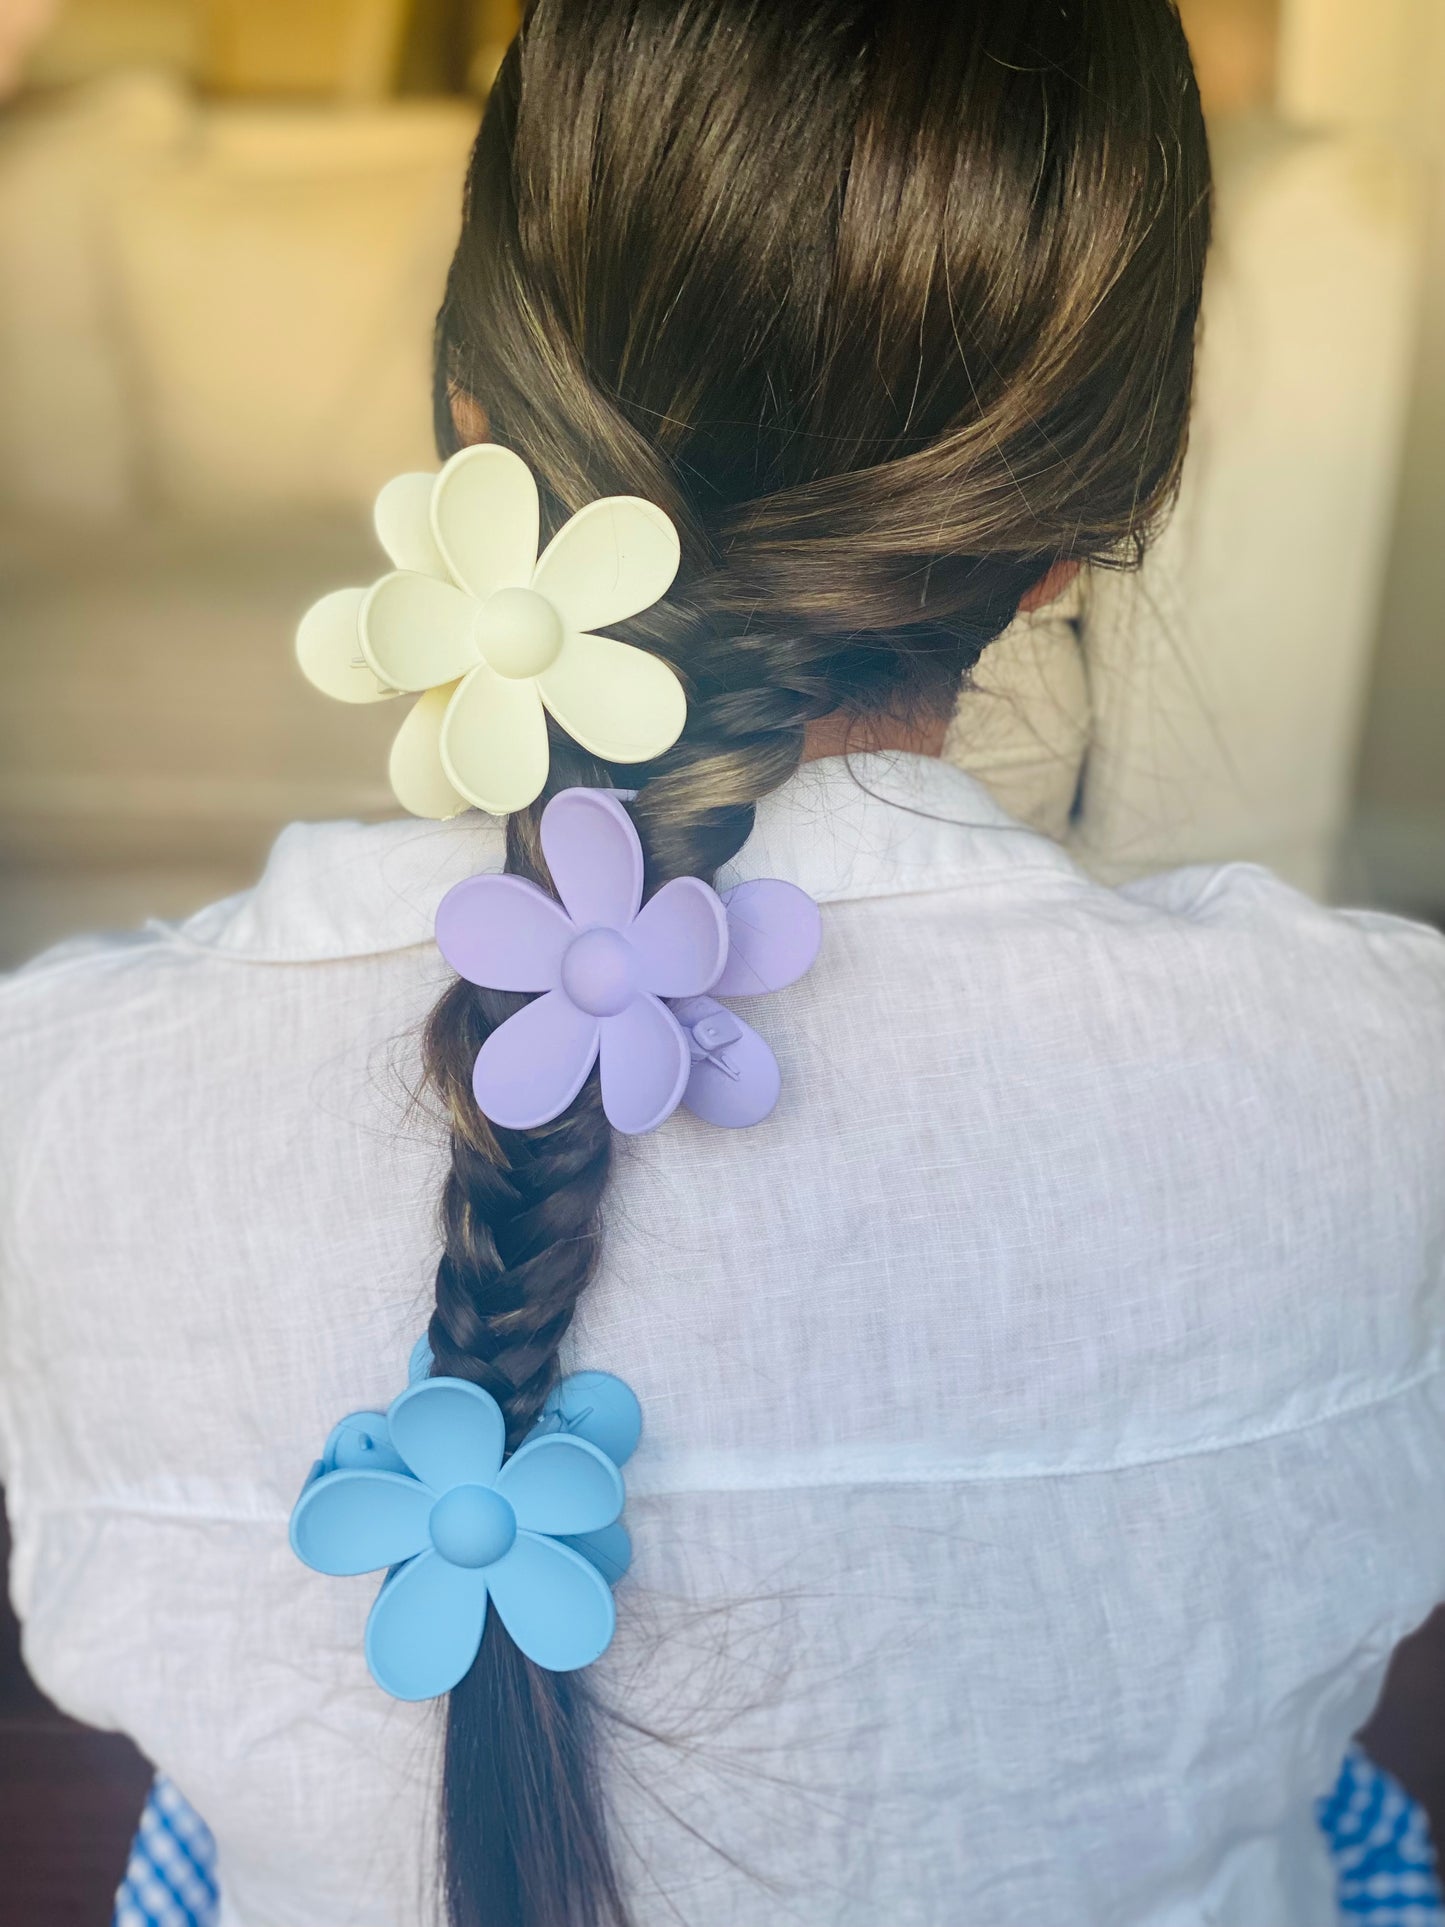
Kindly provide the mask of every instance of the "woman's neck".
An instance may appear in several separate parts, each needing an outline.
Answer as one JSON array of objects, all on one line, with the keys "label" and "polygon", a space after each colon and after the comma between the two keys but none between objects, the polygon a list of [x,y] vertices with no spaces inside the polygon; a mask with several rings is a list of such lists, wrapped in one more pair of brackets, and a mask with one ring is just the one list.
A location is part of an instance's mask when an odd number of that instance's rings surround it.
[{"label": "woman's neck", "polygon": [[802,761],[807,762],[828,756],[894,749],[934,757],[941,755],[949,721],[946,716],[910,722],[887,716],[858,718],[835,712],[806,725]]}]

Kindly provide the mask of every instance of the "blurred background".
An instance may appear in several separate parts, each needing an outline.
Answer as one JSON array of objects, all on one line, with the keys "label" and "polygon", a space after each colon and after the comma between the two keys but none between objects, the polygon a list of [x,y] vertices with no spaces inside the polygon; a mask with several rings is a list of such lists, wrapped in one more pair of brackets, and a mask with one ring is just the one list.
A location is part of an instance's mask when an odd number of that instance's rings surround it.
[{"label": "blurred background", "polygon": [[[297,614],[322,591],[378,573],[368,509],[378,484],[402,469],[431,466],[427,339],[458,217],[461,173],[487,86],[516,21],[512,0],[0,0],[0,968],[71,932],[181,914],[252,881],[279,826],[296,817],[385,814],[389,706],[342,709],[303,685],[290,655]],[[1141,578],[1098,580],[1067,619],[1085,671],[1067,682],[1071,754],[1061,810],[1036,810],[1106,876],[1192,859],[1258,858],[1320,897],[1445,919],[1445,4],[1431,0],[1184,0],[1217,155],[1220,236],[1209,282],[1196,430],[1179,511]],[[124,1744],[68,1725],[25,1682],[13,1626],[0,1632],[0,1923],[103,1921],[148,1769]],[[1438,1630],[1404,1649],[1372,1740],[1445,1825],[1445,1639]],[[1007,801],[1022,751],[991,738],[976,755]],[[1061,742],[1014,710],[1012,728]]]}]

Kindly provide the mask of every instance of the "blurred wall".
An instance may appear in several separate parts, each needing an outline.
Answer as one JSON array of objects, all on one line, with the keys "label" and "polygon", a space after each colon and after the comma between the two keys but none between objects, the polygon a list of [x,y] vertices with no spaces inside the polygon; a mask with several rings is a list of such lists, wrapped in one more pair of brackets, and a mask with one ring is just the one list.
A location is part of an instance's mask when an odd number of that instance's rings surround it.
[{"label": "blurred wall", "polygon": [[1180,0],[1206,98],[1217,113],[1273,105],[1283,121],[1301,130],[1354,131],[1400,150],[1414,162],[1426,211],[1422,277],[1415,311],[1418,339],[1391,541],[1379,613],[1377,645],[1362,713],[1355,814],[1341,851],[1335,895],[1381,902],[1438,918],[1445,907],[1445,4],[1430,0]]},{"label": "blurred wall", "polygon": [[8,9],[48,10],[55,22],[27,63],[30,83],[38,88],[70,83],[109,69],[141,64],[182,74],[214,94],[373,100],[395,93],[484,91],[518,22],[520,0],[0,0],[0,31]]},{"label": "blurred wall", "polygon": [[1363,726],[1355,824],[1343,854],[1341,886],[1434,916],[1445,906],[1445,7],[1437,0],[1374,0],[1367,10],[1350,0],[1295,0],[1296,14],[1287,24],[1282,92],[1285,108],[1306,124],[1375,126],[1419,157],[1429,209],[1413,392],[1370,698]]},{"label": "blurred wall", "polygon": [[279,828],[290,818],[393,813],[383,771],[397,715],[348,712],[314,693],[297,674],[291,646],[299,613],[326,588],[373,579],[379,565],[367,511],[389,475],[433,464],[428,338],[455,236],[477,101],[459,93],[392,96],[413,53],[411,11],[387,58],[386,99],[364,98],[358,49],[376,56],[374,8],[358,40],[332,7],[313,7],[289,85],[238,91],[240,66],[255,76],[288,53],[278,8],[259,0],[240,37],[201,7],[75,0],[31,67],[29,88],[0,107],[0,754],[0,968],[72,932],[181,915],[253,881]]}]

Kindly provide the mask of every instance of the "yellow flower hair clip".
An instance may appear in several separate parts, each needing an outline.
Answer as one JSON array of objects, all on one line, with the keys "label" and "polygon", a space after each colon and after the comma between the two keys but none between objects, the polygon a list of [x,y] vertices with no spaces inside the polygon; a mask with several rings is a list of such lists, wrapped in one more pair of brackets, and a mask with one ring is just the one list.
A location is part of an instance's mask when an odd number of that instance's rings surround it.
[{"label": "yellow flower hair clip", "polygon": [[685,695],[675,671],[658,657],[597,631],[636,615],[664,597],[678,570],[679,544],[675,527],[662,508],[636,497],[602,497],[570,517],[538,558],[539,500],[533,475],[518,455],[494,443],[461,449],[437,473],[396,476],[377,496],[376,531],[395,568],[369,588],[345,588],[323,597],[304,615],[296,637],[299,663],[313,685],[342,702],[368,702],[422,691],[394,740],[389,780],[404,808],[421,817],[446,818],[471,805],[499,815],[523,808],[542,792],[550,764],[544,708],[579,745],[605,761],[632,764],[660,755],[679,738],[686,715]]}]

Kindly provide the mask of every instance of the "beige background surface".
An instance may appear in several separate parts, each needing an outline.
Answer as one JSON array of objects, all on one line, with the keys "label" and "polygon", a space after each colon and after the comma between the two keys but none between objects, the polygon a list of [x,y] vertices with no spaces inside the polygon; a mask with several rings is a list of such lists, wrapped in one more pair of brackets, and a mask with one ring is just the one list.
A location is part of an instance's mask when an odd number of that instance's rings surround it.
[{"label": "beige background surface", "polygon": [[[293,622],[312,595],[375,570],[363,508],[387,473],[430,461],[425,342],[452,234],[475,101],[435,91],[487,77],[513,13],[510,0],[71,0],[33,54],[28,87],[0,117],[0,959],[15,959],[67,930],[177,913],[253,877],[274,829],[290,815],[384,811],[383,750],[395,713],[334,710],[302,684],[289,663]],[[1139,862],[1254,854],[1319,890],[1429,913],[1445,902],[1445,219],[1445,8],[1425,1],[1302,0],[1184,0],[1228,185],[1218,279],[1238,282],[1216,302],[1197,440],[1213,464],[1131,607],[1112,607],[1094,652],[1091,729],[1113,758],[1091,797],[1104,845]],[[1003,672],[1019,740],[1001,749],[998,706],[975,726],[989,756],[1017,772],[1037,741],[1074,739]]]}]

